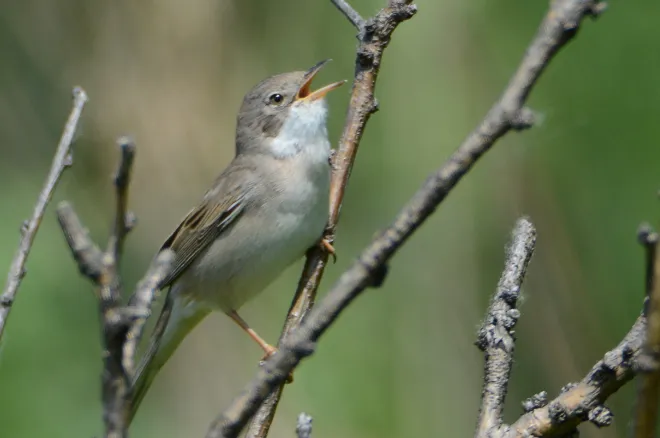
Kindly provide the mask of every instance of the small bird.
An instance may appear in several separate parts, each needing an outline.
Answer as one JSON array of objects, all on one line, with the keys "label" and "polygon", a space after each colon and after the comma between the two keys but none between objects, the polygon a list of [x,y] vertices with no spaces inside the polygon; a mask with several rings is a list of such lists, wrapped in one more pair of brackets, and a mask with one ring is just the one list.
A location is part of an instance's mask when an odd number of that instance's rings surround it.
[{"label": "small bird", "polygon": [[310,86],[315,76],[329,60],[324,60],[308,70],[275,75],[260,82],[246,94],[237,117],[235,158],[217,178],[196,208],[192,209],[162,246],[161,250],[172,249],[176,255],[171,271],[159,289],[169,288],[164,305],[144,356],[140,361],[132,387],[133,393],[128,419],[129,424],[157,373],[174,352],[186,335],[212,311],[220,310],[231,318],[270,356],[277,350],[261,338],[237,312],[242,305],[259,293],[311,247],[319,244],[334,255],[333,247],[322,238],[329,212],[330,150],[326,122],[328,113],[325,95],[347,81],[336,82],[312,92]]}]

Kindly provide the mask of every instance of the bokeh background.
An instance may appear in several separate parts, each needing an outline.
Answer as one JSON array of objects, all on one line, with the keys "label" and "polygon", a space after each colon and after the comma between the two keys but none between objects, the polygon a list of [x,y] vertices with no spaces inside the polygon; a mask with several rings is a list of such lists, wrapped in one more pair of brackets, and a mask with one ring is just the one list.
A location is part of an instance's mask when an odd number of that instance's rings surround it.
[{"label": "bokeh background", "polygon": [[[482,356],[472,342],[502,267],[505,244],[517,216],[529,215],[538,228],[538,246],[525,284],[517,350],[506,419],[510,422],[521,413],[521,400],[545,388],[553,397],[565,383],[577,380],[625,334],[639,312],[643,290],[643,257],[634,235],[642,219],[658,223],[660,78],[658,3],[613,2],[596,24],[588,19],[578,36],[552,64],[532,94],[530,104],[542,121],[533,130],[507,136],[479,163],[393,261],[385,287],[367,292],[352,305],[323,339],[317,353],[297,370],[295,384],[288,386],[272,431],[272,437],[293,437],[297,413],[304,411],[314,415],[315,437],[469,436],[473,431],[481,388]],[[131,207],[140,219],[126,246],[123,274],[128,287],[140,277],[157,248],[233,155],[234,119],[244,92],[266,75],[306,68],[325,58],[335,59],[319,77],[319,83],[352,77],[356,32],[328,1],[164,0],[156,2],[58,0],[3,0],[0,11],[0,264],[7,269],[16,247],[20,222],[30,214],[70,108],[72,85],[83,85],[90,97],[75,146],[75,164],[63,178],[54,201],[71,200],[97,240],[105,241],[112,212],[111,175],[117,159],[116,136],[130,133],[139,146],[131,192]],[[547,1],[419,1],[419,14],[398,29],[384,59],[377,89],[381,109],[368,124],[347,194],[336,244],[340,260],[327,270],[321,296],[377,230],[385,226],[430,173],[443,162],[481,118],[505,86],[544,14]],[[90,285],[79,276],[50,208],[40,231],[0,352],[0,419],[3,437],[99,436],[102,431],[99,380],[101,365],[96,304]],[[227,318],[219,314],[210,316],[184,344],[159,376],[134,423],[133,437],[202,437],[210,421],[254,374],[261,351]],[[276,340],[302,265],[301,261],[241,312],[266,339]],[[623,437],[629,424],[634,388],[632,384],[611,399],[615,426],[599,432],[589,424],[581,428],[586,437]],[[335,144],[345,116],[349,87],[330,95],[330,134]],[[382,0],[354,0],[355,7],[367,17],[384,4]]]}]

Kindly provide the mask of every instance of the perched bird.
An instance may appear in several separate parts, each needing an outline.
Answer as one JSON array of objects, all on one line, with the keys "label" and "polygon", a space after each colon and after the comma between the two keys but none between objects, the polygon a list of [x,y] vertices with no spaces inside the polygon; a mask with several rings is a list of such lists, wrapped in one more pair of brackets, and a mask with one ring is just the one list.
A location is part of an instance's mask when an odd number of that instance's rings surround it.
[{"label": "perched bird", "polygon": [[312,92],[310,88],[312,80],[325,64],[327,59],[308,70],[276,75],[262,81],[246,94],[237,117],[235,158],[217,178],[197,207],[191,210],[162,246],[161,250],[171,248],[175,254],[173,268],[159,288],[170,288],[146,352],[137,369],[129,415],[129,423],[157,373],[174,352],[186,335],[212,311],[220,310],[229,316],[258,343],[268,356],[277,350],[262,339],[236,312],[242,305],[259,293],[311,247],[319,243],[331,252],[335,250],[321,237],[328,219],[330,168],[329,162],[330,148],[326,124],[328,110],[324,98],[327,93],[342,85],[345,81],[336,82]]}]

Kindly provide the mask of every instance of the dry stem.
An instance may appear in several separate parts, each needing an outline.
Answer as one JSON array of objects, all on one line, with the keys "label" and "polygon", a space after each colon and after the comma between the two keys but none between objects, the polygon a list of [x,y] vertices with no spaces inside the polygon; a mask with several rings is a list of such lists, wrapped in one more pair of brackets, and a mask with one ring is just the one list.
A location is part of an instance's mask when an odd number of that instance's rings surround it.
[{"label": "dry stem", "polygon": [[[423,186],[403,208],[388,228],[374,239],[347,271],[337,281],[325,299],[306,316],[298,329],[292,331],[281,345],[279,352],[267,361],[254,379],[223,413],[219,415],[211,425],[207,437],[236,437],[247,422],[257,411],[266,398],[278,387],[303,358],[311,355],[319,338],[345,308],[383,272],[383,267],[412,234],[435,210],[453,188],[478,160],[500,138],[509,131],[529,128],[533,123],[533,113],[523,106],[532,88],[553,57],[576,33],[583,19],[601,12],[603,8],[597,1],[573,0],[557,0],[552,2],[549,10],[521,63],[502,95],[483,120],[445,164],[429,177]],[[358,53],[358,69],[349,111],[349,120],[367,118],[371,112],[365,104],[373,103],[373,95],[354,92],[356,87],[373,83],[376,73],[360,70],[359,64],[373,59],[373,53],[366,50]],[[317,254],[309,258],[301,283],[303,296],[312,296],[321,278],[327,255]],[[335,162],[342,173],[334,176],[331,199],[340,200],[346,185],[337,182],[347,180],[356,148],[352,147],[344,150],[340,149]],[[355,145],[362,133],[363,123],[347,127],[342,138],[342,144]],[[331,239],[336,221],[331,220],[327,238]],[[364,34],[369,34],[375,24],[371,22],[365,26]],[[331,212],[339,211],[338,201],[331,204]],[[393,0],[390,7],[403,4]]]},{"label": "dry stem", "polygon": [[65,126],[51,165],[50,171],[33,211],[31,218],[23,223],[21,230],[21,237],[18,249],[11,265],[3,292],[0,298],[0,338],[1,340],[12,305],[15,300],[20,284],[26,273],[26,262],[45,212],[64,170],[72,164],[72,156],[71,147],[83,109],[88,99],[84,90],[77,86],[73,91],[73,106]]}]

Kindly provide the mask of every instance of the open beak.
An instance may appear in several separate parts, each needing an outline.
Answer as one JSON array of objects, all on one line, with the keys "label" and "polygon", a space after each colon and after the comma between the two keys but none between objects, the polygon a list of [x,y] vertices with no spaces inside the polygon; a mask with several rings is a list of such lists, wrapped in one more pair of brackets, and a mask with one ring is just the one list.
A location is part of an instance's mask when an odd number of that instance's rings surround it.
[{"label": "open beak", "polygon": [[328,93],[344,84],[346,80],[332,83],[312,92],[310,89],[312,81],[316,75],[330,59],[328,59],[320,62],[310,69],[309,69],[305,75],[305,79],[296,95],[295,101],[305,101],[309,102],[321,99]]}]

